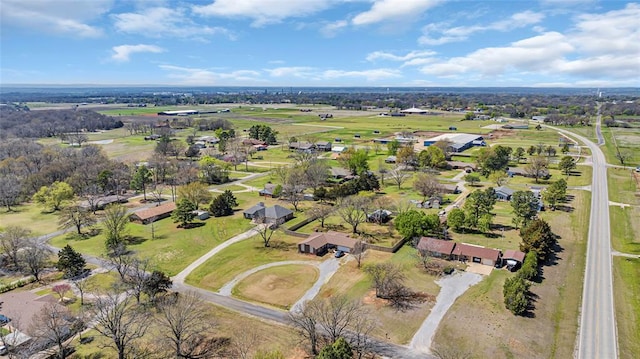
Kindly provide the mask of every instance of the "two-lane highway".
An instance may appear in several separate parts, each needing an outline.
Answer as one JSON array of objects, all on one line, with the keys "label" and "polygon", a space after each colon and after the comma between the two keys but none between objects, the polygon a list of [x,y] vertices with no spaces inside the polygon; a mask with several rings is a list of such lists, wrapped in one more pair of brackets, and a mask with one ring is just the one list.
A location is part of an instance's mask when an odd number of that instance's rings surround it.
[{"label": "two-lane highway", "polygon": [[[578,358],[591,359],[605,358],[614,359],[618,357],[616,327],[614,307],[610,229],[609,204],[607,178],[607,164],[603,153],[597,145],[586,138],[564,130],[556,129],[578,139],[587,145],[592,153],[593,172],[592,187],[592,196],[584,283],[577,353]],[[599,142],[603,142],[601,134],[597,130]],[[598,130],[600,123],[600,116],[598,116]]]}]

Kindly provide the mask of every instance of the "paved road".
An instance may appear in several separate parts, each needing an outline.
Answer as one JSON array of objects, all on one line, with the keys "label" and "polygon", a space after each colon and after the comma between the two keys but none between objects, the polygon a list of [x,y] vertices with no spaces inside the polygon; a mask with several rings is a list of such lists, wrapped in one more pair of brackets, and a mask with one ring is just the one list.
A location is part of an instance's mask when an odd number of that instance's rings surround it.
[{"label": "paved road", "polygon": [[[609,205],[607,181],[607,164],[603,153],[598,146],[586,138],[564,130],[558,129],[575,137],[587,145],[592,153],[593,168],[592,197],[587,252],[587,258],[584,282],[578,344],[578,358],[617,358],[617,336],[614,309],[612,269],[612,257],[610,237],[610,228]],[[600,133],[600,115],[596,127],[599,140],[604,142]]]}]

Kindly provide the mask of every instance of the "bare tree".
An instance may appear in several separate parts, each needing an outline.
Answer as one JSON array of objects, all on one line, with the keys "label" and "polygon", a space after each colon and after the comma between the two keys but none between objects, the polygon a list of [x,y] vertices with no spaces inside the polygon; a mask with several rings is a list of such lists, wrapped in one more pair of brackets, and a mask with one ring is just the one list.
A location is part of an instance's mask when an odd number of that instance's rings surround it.
[{"label": "bare tree", "polygon": [[305,181],[305,175],[304,171],[302,167],[294,167],[288,169],[287,175],[285,180],[282,186],[282,197],[293,205],[295,212],[299,211],[298,206],[303,197],[303,193],[306,188]]},{"label": "bare tree", "polygon": [[48,248],[33,239],[27,240],[27,245],[20,251],[19,255],[22,266],[27,270],[29,274],[33,275],[37,281],[40,281],[40,276],[47,267],[51,253]]},{"label": "bare tree", "polygon": [[80,297],[80,305],[83,306],[84,304],[84,294],[91,289],[91,282],[87,281],[87,277],[80,278],[76,277],[75,279],[71,280],[71,282],[78,292]]},{"label": "bare tree", "polygon": [[531,176],[535,178],[535,182],[538,183],[539,178],[542,178],[548,171],[548,167],[549,163],[547,159],[541,156],[531,157],[529,164],[525,165],[525,172]]},{"label": "bare tree", "polygon": [[151,316],[133,303],[131,297],[125,294],[112,293],[102,294],[98,297],[93,308],[93,312],[95,325],[95,330],[105,337],[110,340],[108,346],[115,349],[118,354],[118,359],[124,359],[129,357],[135,350],[134,345],[135,341],[143,337],[148,329]]},{"label": "bare tree", "polygon": [[357,233],[357,229],[358,225],[366,221],[367,217],[367,211],[371,202],[370,198],[354,195],[342,199],[338,206],[337,213],[345,222],[352,226],[353,233]]},{"label": "bare tree", "polygon": [[55,344],[55,348],[56,352],[54,357],[58,359],[62,359],[66,358],[67,350],[71,342],[66,340],[74,334],[76,319],[67,308],[54,303],[47,303],[36,315],[32,320],[31,327],[31,332],[36,339],[41,343],[45,345],[50,343]]},{"label": "bare tree", "polygon": [[175,301],[167,299],[163,301],[160,307],[160,315],[156,318],[161,329],[161,336],[167,340],[162,340],[162,346],[173,352],[173,357],[189,359],[208,358],[212,358],[218,349],[219,342],[213,339],[213,334],[214,324],[208,316],[204,315],[208,310],[205,303],[201,300],[197,294],[193,292],[187,292],[176,297]]},{"label": "bare tree", "polygon": [[144,259],[132,258],[129,265],[128,269],[125,273],[125,279],[124,283],[131,291],[136,300],[137,303],[140,303],[140,299],[141,295],[144,291],[145,286],[145,282],[148,276],[147,271],[149,267],[149,261]]},{"label": "bare tree", "polygon": [[323,227],[324,229],[324,224],[325,220],[333,214],[334,210],[333,206],[328,205],[324,204],[318,204],[308,210],[309,216],[315,218],[320,221],[322,229]]},{"label": "bare tree", "polygon": [[350,324],[351,334],[349,337],[349,341],[351,346],[356,353],[358,359],[362,359],[364,355],[370,352],[374,345],[373,341],[371,339],[371,334],[376,327],[376,323],[371,318],[369,312],[363,307],[359,307],[360,315],[354,316]]},{"label": "bare tree", "polygon": [[0,205],[7,207],[7,211],[12,211],[11,206],[18,204],[22,191],[22,186],[21,181],[16,175],[12,174],[4,174],[0,176]]},{"label": "bare tree", "polygon": [[318,316],[318,324],[327,335],[332,343],[336,341],[339,337],[343,337],[347,331],[349,326],[355,321],[355,318],[364,314],[362,305],[358,302],[349,300],[346,296],[339,295],[328,298],[330,299],[320,301],[318,305],[320,309],[317,312]]},{"label": "bare tree", "polygon": [[277,225],[268,223],[263,223],[259,225],[256,229],[262,240],[265,248],[270,246],[270,241],[272,236],[275,232],[277,229]]},{"label": "bare tree", "polygon": [[419,173],[414,181],[413,186],[416,191],[420,193],[423,197],[423,201],[425,201],[429,198],[441,193],[442,193],[442,186],[433,175],[431,175],[424,173]]},{"label": "bare tree", "polygon": [[135,258],[128,254],[123,250],[117,250],[116,253],[108,258],[108,266],[116,270],[118,273],[122,282],[126,282],[126,276],[130,269],[132,265]]},{"label": "bare tree", "polygon": [[351,253],[352,255],[356,260],[357,264],[357,268],[361,268],[362,259],[364,258],[364,254],[366,249],[366,243],[361,240],[357,241]]},{"label": "bare tree", "polygon": [[298,309],[288,314],[288,319],[291,324],[297,331],[300,336],[309,341],[312,353],[315,357],[318,353],[317,347],[320,336],[318,332],[318,301],[307,301]]},{"label": "bare tree", "polygon": [[411,175],[403,171],[402,171],[397,167],[387,172],[388,176],[394,184],[395,183],[398,187],[398,189],[401,189],[402,184],[404,184],[411,176]]},{"label": "bare tree", "polygon": [[[90,226],[96,223],[96,220],[92,212],[76,204],[65,208],[60,212],[59,217],[59,227],[62,229],[66,229],[75,227],[78,235],[83,235],[81,230],[83,226]],[[91,207],[95,207],[92,204]]]},{"label": "bare tree", "polygon": [[0,234],[0,248],[4,254],[8,257],[16,269],[20,267],[18,252],[27,245],[27,240],[31,235],[31,231],[25,228],[13,225],[8,225]]},{"label": "bare tree", "polygon": [[232,346],[235,357],[242,359],[251,359],[251,353],[255,348],[258,344],[261,338],[260,335],[255,327],[243,327],[238,329],[233,332]]}]

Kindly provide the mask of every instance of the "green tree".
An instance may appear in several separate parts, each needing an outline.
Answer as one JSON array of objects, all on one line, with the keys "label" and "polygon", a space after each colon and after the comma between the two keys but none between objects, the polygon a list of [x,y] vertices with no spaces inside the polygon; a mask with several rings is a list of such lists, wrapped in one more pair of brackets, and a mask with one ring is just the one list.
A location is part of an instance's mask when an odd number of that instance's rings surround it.
[{"label": "green tree", "polygon": [[203,156],[198,163],[200,168],[202,180],[206,183],[211,184],[216,184],[225,183],[229,181],[229,171],[230,165],[227,163],[210,156]]},{"label": "green tree", "polygon": [[430,146],[421,151],[418,156],[418,162],[420,166],[425,167],[434,167],[441,168],[446,166],[446,159],[445,154],[442,149],[436,146]]},{"label": "green tree", "polygon": [[68,244],[58,252],[58,257],[57,268],[64,273],[64,278],[75,278],[83,274],[86,270],[86,262],[82,255],[76,251]]},{"label": "green tree", "polygon": [[206,185],[200,182],[193,182],[178,188],[178,193],[179,197],[187,199],[198,207],[198,205],[210,202],[212,198],[211,192],[208,189]]},{"label": "green tree", "polygon": [[417,163],[417,157],[415,152],[412,146],[402,146],[397,152],[396,162],[404,165],[411,166],[415,166]]},{"label": "green tree", "polygon": [[562,171],[565,175],[569,176],[571,174],[572,170],[576,168],[576,164],[574,160],[571,156],[563,156],[558,164],[558,169]]},{"label": "green tree", "polygon": [[499,145],[495,146],[482,148],[479,152],[477,158],[477,163],[483,176],[488,176],[492,172],[503,170],[507,169],[512,149],[513,148]]},{"label": "green tree", "polygon": [[459,232],[463,227],[465,223],[465,214],[463,210],[458,208],[455,208],[451,210],[447,216],[447,225],[452,228],[453,232]]},{"label": "green tree", "polygon": [[512,221],[516,226],[517,229],[520,225],[525,226],[537,215],[537,199],[532,191],[517,191],[513,193],[511,201],[511,205],[513,209],[512,213],[515,215]]},{"label": "green tree", "polygon": [[151,183],[153,175],[151,171],[145,166],[141,164],[137,169],[132,178],[131,183],[131,188],[137,191],[143,191],[143,197],[145,201],[147,200],[146,193],[147,185]]},{"label": "green tree", "polygon": [[537,252],[532,250],[527,253],[525,257],[524,262],[517,275],[527,280],[532,280],[538,276],[538,257]]},{"label": "green tree", "polygon": [[521,163],[520,162],[524,157],[525,153],[525,149],[521,147],[519,147],[514,151],[513,156],[517,163]]},{"label": "green tree", "polygon": [[552,232],[550,227],[547,222],[542,219],[535,219],[521,229],[520,234],[522,241],[520,245],[520,250],[524,252],[535,251],[537,254],[539,262],[545,263],[551,256],[557,241],[556,235]]},{"label": "green tree", "polygon": [[544,201],[548,203],[550,207],[554,210],[556,209],[556,204],[565,200],[566,198],[567,183],[564,179],[560,179],[549,186],[542,192],[542,197]]},{"label": "green tree", "polygon": [[527,149],[527,153],[531,156],[534,156],[532,155],[536,154],[537,150],[536,146],[532,145]]},{"label": "green tree", "polygon": [[74,195],[73,188],[65,182],[56,181],[50,186],[44,186],[40,188],[40,190],[33,195],[33,200],[38,203],[42,204],[46,208],[55,211],[60,210],[63,203],[73,199]]},{"label": "green tree", "polygon": [[485,214],[480,217],[480,218],[478,222],[478,229],[481,231],[486,234],[487,233],[491,232],[491,227],[493,223],[493,215],[489,214]]},{"label": "green tree", "polygon": [[525,313],[529,305],[529,301],[527,295],[530,285],[526,280],[518,276],[514,276],[506,279],[503,288],[503,292],[505,307],[515,315],[521,315]]},{"label": "green tree", "polygon": [[463,208],[465,212],[466,225],[472,228],[477,228],[481,215],[490,214],[496,202],[495,191],[491,186],[485,190],[477,190],[471,193],[465,202]]},{"label": "green tree", "polygon": [[212,215],[216,217],[232,215],[233,213],[233,208],[237,206],[238,204],[236,199],[230,190],[225,190],[225,192],[216,197],[212,202],[209,209]]},{"label": "green tree", "polygon": [[165,292],[172,287],[172,282],[170,278],[163,272],[155,270],[150,275],[145,278],[143,288],[143,292],[149,296],[151,302],[154,302],[158,294]]},{"label": "green tree", "polygon": [[391,155],[395,156],[401,146],[400,142],[396,139],[393,139],[393,140],[387,143],[388,154]]},{"label": "green tree", "polygon": [[351,347],[346,340],[342,337],[340,337],[332,344],[325,346],[320,352],[316,358],[319,359],[351,359],[353,356],[353,351]]},{"label": "green tree", "polygon": [[570,150],[569,144],[566,142],[565,142],[562,147],[561,150],[562,153],[565,154],[569,152]]},{"label": "green tree", "polygon": [[105,245],[108,251],[115,254],[123,251],[126,247],[125,241],[127,233],[127,226],[129,223],[129,215],[126,208],[120,204],[112,204],[105,208],[102,224],[105,235]]},{"label": "green tree", "polygon": [[174,221],[180,223],[178,227],[186,228],[196,216],[194,212],[197,208],[194,203],[185,198],[181,198],[178,202],[176,208],[171,215],[171,217]]},{"label": "green tree", "polygon": [[395,218],[394,223],[395,227],[404,238],[410,239],[430,234],[439,232],[440,226],[440,222],[438,216],[434,214],[430,215],[427,215],[423,212],[412,209],[401,213]]},{"label": "green tree", "polygon": [[480,182],[480,178],[479,174],[475,173],[470,173],[464,176],[464,180],[472,186],[473,186],[477,183]]},{"label": "green tree", "polygon": [[368,159],[368,155],[367,151],[363,149],[359,149],[349,148],[340,155],[339,160],[344,167],[348,168],[352,175],[356,175],[364,171],[369,171]]}]

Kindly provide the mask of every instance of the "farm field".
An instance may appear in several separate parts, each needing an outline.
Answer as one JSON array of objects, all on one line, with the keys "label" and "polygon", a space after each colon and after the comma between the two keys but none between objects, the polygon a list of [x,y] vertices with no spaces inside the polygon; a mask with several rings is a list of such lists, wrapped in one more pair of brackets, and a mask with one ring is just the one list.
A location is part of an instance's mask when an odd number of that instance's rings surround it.
[{"label": "farm field", "polygon": [[619,357],[623,359],[628,359],[635,358],[640,348],[640,299],[637,294],[640,290],[640,259],[627,258],[623,257],[613,257],[613,271],[614,287],[616,295],[615,300],[615,314],[616,318],[619,350]]}]

